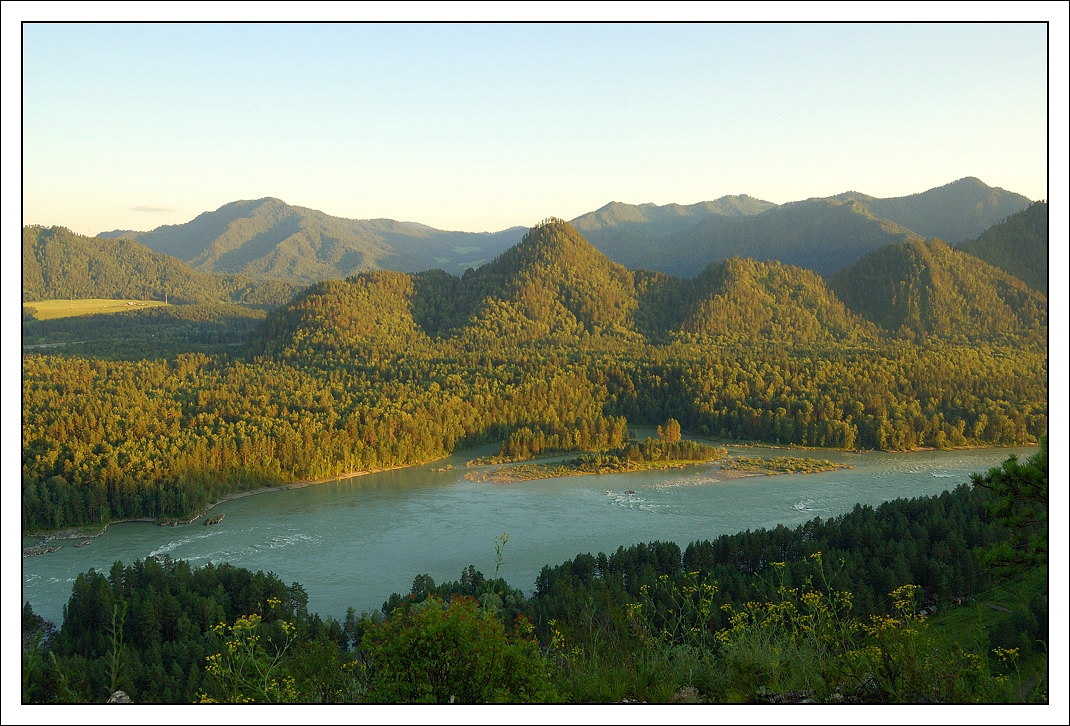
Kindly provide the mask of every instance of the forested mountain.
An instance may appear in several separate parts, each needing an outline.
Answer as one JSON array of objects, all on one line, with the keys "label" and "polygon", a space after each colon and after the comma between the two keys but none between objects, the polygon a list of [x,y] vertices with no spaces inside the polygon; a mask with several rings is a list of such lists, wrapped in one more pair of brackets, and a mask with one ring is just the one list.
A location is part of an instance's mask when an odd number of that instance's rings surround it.
[{"label": "forested mountain", "polygon": [[876,250],[833,278],[832,287],[848,306],[887,330],[911,335],[969,339],[1003,336],[1045,338],[1047,327],[1046,298],[1006,272],[937,240],[909,240]]},{"label": "forested mountain", "polygon": [[185,263],[168,255],[155,252],[141,244],[127,239],[106,239],[85,237],[62,227],[27,226],[23,228],[22,265],[22,301],[69,298],[116,298],[169,300],[178,303],[205,303],[226,300],[258,305],[276,305],[291,298],[296,291],[294,284],[281,281],[264,281],[238,275],[207,275],[192,269]]},{"label": "forested mountain", "polygon": [[838,275],[832,287],[815,272],[777,262],[738,258],[710,264],[702,274],[690,279],[627,269],[600,253],[567,222],[551,219],[533,228],[520,243],[491,262],[458,278],[439,271],[412,274],[381,271],[314,285],[291,304],[271,315],[259,350],[292,354],[313,349],[337,353],[366,348],[401,351],[446,339],[469,350],[491,349],[531,342],[629,345],[701,337],[743,341],[816,342],[873,341],[888,333],[963,339],[1024,336],[1036,339],[1046,334],[1045,299],[1011,276],[941,242],[912,239],[878,249]]},{"label": "forested mountain", "polygon": [[736,256],[778,261],[814,270],[823,275],[831,275],[875,248],[915,236],[910,230],[875,216],[859,201],[809,200],[780,206],[757,215],[742,217],[712,217],[686,230],[662,239],[658,248],[646,257],[641,266],[683,276],[694,275],[710,263]]},{"label": "forested mountain", "polygon": [[262,349],[279,353],[317,348],[339,352],[368,346],[397,350],[429,345],[432,338],[450,337],[469,349],[538,341],[603,340],[664,342],[677,334],[739,340],[826,341],[876,336],[876,328],[845,308],[816,273],[778,263],[736,258],[712,265],[701,275],[691,280],[673,278],[659,273],[633,272],[608,259],[566,222],[552,219],[532,229],[520,244],[459,279],[437,272],[410,274],[382,271],[312,286],[299,299],[272,315]]},{"label": "forested mountain", "polygon": [[162,226],[150,232],[114,231],[101,236],[133,238],[152,249],[181,259],[202,272],[225,272],[310,282],[341,278],[358,272],[379,269],[413,271],[440,268],[457,273],[490,259],[519,240],[524,230],[518,227],[495,233],[445,232],[421,224],[384,219],[354,220],[331,216],[316,210],[293,206],[274,198],[232,202],[214,211],[205,212],[186,224]]},{"label": "forested mountain", "polygon": [[1027,208],[1010,216],[988,229],[975,240],[968,240],[960,244],[958,248],[1010,273],[1033,288],[1047,295],[1048,291],[1048,202],[1040,201],[1034,203]]},{"label": "forested mountain", "polygon": [[876,337],[876,329],[851,312],[834,295],[823,278],[811,271],[773,261],[761,261],[735,257],[712,264],[698,277],[680,282],[694,300],[684,310],[685,314],[678,327],[679,332],[696,335],[717,336],[740,340],[760,339],[799,342],[838,341]]},{"label": "forested mountain", "polygon": [[647,204],[635,205],[612,202],[597,210],[573,219],[571,223],[579,233],[613,260],[631,268],[638,266],[658,245],[661,238],[684,230],[711,216],[744,216],[757,214],[777,205],[745,195],[723,197],[716,200],[687,205],[672,204],[662,205]]},{"label": "forested mountain", "polygon": [[1002,219],[1028,207],[1032,203],[1024,196],[998,188],[989,187],[976,177],[967,177],[942,186],[909,196],[881,199],[854,192],[837,195],[838,200],[855,199],[862,202],[876,216],[890,220],[927,238],[937,238],[952,243],[975,237]]}]

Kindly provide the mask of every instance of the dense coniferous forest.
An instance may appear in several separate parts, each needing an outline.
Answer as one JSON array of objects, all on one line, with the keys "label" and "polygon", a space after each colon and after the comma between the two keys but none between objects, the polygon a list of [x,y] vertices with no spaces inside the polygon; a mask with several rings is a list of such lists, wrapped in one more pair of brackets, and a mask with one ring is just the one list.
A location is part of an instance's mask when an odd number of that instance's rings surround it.
[{"label": "dense coniferous forest", "polygon": [[1032,204],[1026,209],[1011,215],[973,240],[968,240],[960,244],[959,248],[1015,276],[1033,288],[1047,295],[1048,291],[1048,202],[1040,201]]}]

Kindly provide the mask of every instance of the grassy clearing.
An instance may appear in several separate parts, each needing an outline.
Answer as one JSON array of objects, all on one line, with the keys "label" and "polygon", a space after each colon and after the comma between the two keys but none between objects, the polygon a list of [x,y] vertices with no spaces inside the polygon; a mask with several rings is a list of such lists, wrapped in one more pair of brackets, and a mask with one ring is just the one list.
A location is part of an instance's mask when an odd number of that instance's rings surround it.
[{"label": "grassy clearing", "polygon": [[36,309],[34,316],[36,320],[45,320],[102,313],[110,313],[165,306],[164,302],[147,300],[103,299],[62,299],[21,303],[25,307]]}]

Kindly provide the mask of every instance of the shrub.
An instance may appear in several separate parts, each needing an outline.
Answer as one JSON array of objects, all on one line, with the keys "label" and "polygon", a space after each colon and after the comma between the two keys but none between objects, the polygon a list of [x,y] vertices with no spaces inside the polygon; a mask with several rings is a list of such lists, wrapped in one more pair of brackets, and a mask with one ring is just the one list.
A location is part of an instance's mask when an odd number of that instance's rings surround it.
[{"label": "shrub", "polygon": [[526,621],[518,623],[513,637],[507,636],[503,625],[495,616],[480,608],[472,597],[455,596],[447,604],[435,596],[413,606],[398,608],[384,623],[370,623],[365,633],[364,648],[372,670],[372,688],[368,696],[370,701],[401,703],[497,703],[546,701],[552,698],[546,663]]}]

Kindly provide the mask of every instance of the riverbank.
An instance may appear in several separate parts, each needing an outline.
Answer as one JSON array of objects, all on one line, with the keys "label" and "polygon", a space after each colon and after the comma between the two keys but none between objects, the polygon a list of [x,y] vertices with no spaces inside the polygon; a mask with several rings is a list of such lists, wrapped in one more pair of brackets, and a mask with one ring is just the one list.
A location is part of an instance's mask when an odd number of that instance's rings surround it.
[{"label": "riverbank", "polygon": [[57,550],[64,545],[53,546],[48,543],[70,540],[83,540],[77,546],[82,546],[103,535],[111,525],[136,522],[145,523],[153,523],[165,527],[187,526],[205,516],[214,508],[224,503],[245,497],[279,491],[309,487],[377,473],[426,465],[440,459],[433,459],[426,461],[377,469],[353,471],[316,479],[302,480],[286,484],[275,485],[229,493],[208,505],[201,511],[187,520],[173,518],[162,520],[150,517],[130,518],[109,521],[101,526],[85,525],[23,535],[27,538],[37,538],[37,544],[23,548],[23,556],[34,556]]}]

